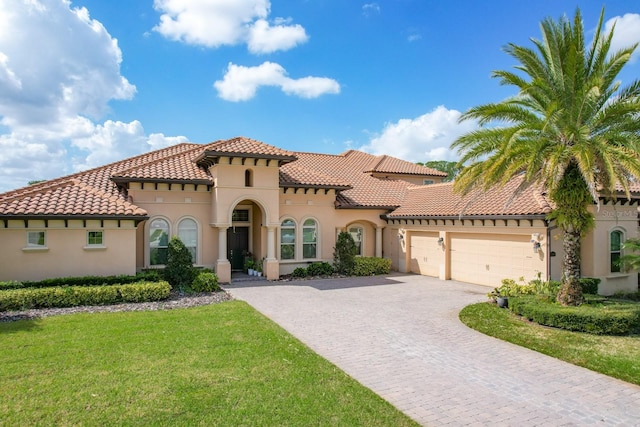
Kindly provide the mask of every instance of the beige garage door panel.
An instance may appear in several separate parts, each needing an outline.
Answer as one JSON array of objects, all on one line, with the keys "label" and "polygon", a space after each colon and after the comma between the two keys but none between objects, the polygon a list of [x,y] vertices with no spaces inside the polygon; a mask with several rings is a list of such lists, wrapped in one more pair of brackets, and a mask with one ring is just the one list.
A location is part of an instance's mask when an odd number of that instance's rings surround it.
[{"label": "beige garage door panel", "polygon": [[525,235],[498,235],[486,236],[480,235],[451,237],[451,278],[455,280],[492,286],[499,286],[502,279],[507,278],[512,278],[516,280],[520,277],[533,278],[536,274],[534,264],[534,255],[530,241],[530,234]]},{"label": "beige garage door panel", "polygon": [[437,242],[439,237],[439,233],[432,233],[422,232],[413,234],[411,236],[410,271],[418,274],[436,277],[439,277],[439,266],[443,258],[442,248],[438,246]]}]

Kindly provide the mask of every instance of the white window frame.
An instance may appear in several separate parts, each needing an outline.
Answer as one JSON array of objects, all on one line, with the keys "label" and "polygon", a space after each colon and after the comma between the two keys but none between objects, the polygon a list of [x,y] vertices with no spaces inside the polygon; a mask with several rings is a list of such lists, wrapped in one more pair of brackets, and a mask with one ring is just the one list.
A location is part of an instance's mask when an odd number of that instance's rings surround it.
[{"label": "white window frame", "polygon": [[[364,256],[365,240],[366,233],[365,232],[365,228],[362,224],[356,223],[349,225],[348,229],[347,227],[347,232],[349,232],[352,236],[353,238],[353,235],[351,231],[353,229],[360,229],[361,231],[360,235],[361,237],[360,242],[359,253],[356,254],[356,256]],[[358,242],[356,240],[354,237],[354,241]]]},{"label": "white window frame", "polygon": [[[26,245],[25,249],[32,250],[47,249],[47,238],[45,230],[27,230],[26,237]],[[37,233],[42,235],[42,244],[36,243],[31,243],[31,236]],[[41,239],[38,237],[37,242]]]},{"label": "white window frame", "polygon": [[[105,243],[105,234],[104,230],[87,230],[86,235],[85,245],[84,248],[85,250],[98,249],[102,249],[106,248]],[[101,233],[101,243],[91,243],[90,240],[90,233]]]},{"label": "white window frame", "polygon": [[[198,222],[195,218],[188,216],[190,217],[184,217],[179,220],[176,227],[178,237],[189,250],[194,249],[192,253],[192,260],[195,265],[200,264],[198,259],[200,252],[200,227]],[[185,221],[192,221],[195,227],[195,246],[189,246],[180,234],[181,226]]]},{"label": "white window frame", "polygon": [[[625,236],[626,234],[624,228],[617,227],[610,230],[608,236],[608,254],[609,272],[615,274],[624,272],[621,266],[614,267],[612,258],[613,254],[618,254],[618,260],[623,254],[622,246],[625,240]],[[619,250],[615,251],[612,248],[612,237],[611,239],[613,233],[620,233],[620,246]],[[617,271],[614,271],[614,268],[617,268]]]},{"label": "white window frame", "polygon": [[[319,222],[316,218],[312,217],[308,217],[303,219],[300,233],[301,233],[300,240],[302,243],[302,259],[307,260],[315,260],[319,259],[318,253],[320,246],[319,238],[320,236],[320,231]],[[305,223],[310,220],[315,222],[315,227],[314,225],[315,233],[315,242],[304,242],[305,230]],[[304,257],[304,247],[308,244],[315,244],[315,257]]]},{"label": "white window frame", "polygon": [[[298,225],[294,218],[289,217],[281,218],[279,229],[279,234],[278,238],[279,246],[278,255],[280,260],[285,262],[290,261],[294,261],[298,259],[297,254],[297,241]],[[282,230],[285,229],[289,230],[289,229],[293,228],[293,232],[294,242],[286,242],[286,243],[282,241]],[[293,245],[293,258],[282,258],[282,249],[283,245]],[[283,223],[286,221],[290,221],[293,223],[293,227],[283,227]]]},{"label": "white window frame", "polygon": [[161,220],[165,222],[167,226],[167,246],[158,246],[158,248],[166,248],[168,251],[168,246],[171,235],[171,221],[167,218],[162,216],[158,216],[150,219],[146,228],[146,234],[145,238],[147,251],[146,252],[146,257],[147,265],[152,268],[158,267],[162,267],[166,264],[151,264],[151,250],[152,252],[151,243],[151,227],[154,221]]}]

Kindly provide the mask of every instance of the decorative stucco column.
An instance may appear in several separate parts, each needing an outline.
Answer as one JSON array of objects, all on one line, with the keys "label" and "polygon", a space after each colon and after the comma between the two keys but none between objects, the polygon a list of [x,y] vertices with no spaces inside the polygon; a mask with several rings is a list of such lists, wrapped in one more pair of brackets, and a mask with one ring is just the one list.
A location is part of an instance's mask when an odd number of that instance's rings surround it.
[{"label": "decorative stucco column", "polygon": [[279,279],[279,263],[275,256],[276,250],[275,251],[276,244],[275,240],[277,226],[271,225],[267,227],[267,257],[265,261],[265,265],[263,266],[266,276],[267,280],[275,280]]},{"label": "decorative stucco column", "polygon": [[375,256],[378,257],[382,257],[383,250],[382,243],[382,231],[384,227],[380,226],[378,226],[377,228],[376,226],[375,243]]},{"label": "decorative stucco column", "polygon": [[276,226],[268,226],[267,229],[267,260],[274,260],[275,258],[275,236]]},{"label": "decorative stucco column", "polygon": [[216,273],[218,277],[219,282],[224,283],[230,283],[231,279],[231,265],[227,257],[227,233],[228,225],[218,226],[218,259],[216,263]]}]

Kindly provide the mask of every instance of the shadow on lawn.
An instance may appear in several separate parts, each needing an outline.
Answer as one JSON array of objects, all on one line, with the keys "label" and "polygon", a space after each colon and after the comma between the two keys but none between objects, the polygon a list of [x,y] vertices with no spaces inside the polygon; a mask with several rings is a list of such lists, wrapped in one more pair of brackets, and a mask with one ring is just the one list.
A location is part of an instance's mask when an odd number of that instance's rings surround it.
[{"label": "shadow on lawn", "polygon": [[40,328],[40,323],[41,319],[32,317],[25,314],[8,315],[5,313],[0,313],[0,334],[14,333],[22,331],[27,331]]}]

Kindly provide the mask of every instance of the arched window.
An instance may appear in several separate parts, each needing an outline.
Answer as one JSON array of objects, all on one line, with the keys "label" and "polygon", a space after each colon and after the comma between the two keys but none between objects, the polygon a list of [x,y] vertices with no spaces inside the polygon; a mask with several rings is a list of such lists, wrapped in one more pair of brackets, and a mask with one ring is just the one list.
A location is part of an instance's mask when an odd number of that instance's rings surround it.
[{"label": "arched window", "polygon": [[150,265],[165,265],[167,261],[167,253],[169,237],[169,225],[166,220],[157,218],[151,221],[149,228],[149,243]]},{"label": "arched window", "polygon": [[295,259],[295,249],[296,231],[296,227],[295,222],[291,219],[285,219],[281,224],[281,231],[280,246],[280,258],[283,260],[288,260]]},{"label": "arched window", "polygon": [[192,260],[194,264],[197,263],[197,252],[198,232],[197,223],[192,219],[188,218],[181,220],[178,226],[178,236],[183,243],[189,250],[192,256]]},{"label": "arched window", "polygon": [[357,251],[356,250],[356,255],[361,256],[363,255],[363,239],[364,231],[362,227],[358,226],[354,226],[349,228],[349,232],[351,235],[356,245]]},{"label": "arched window", "polygon": [[248,170],[245,170],[245,187],[252,187],[253,185],[253,181],[252,172],[250,169],[246,169]]},{"label": "arched window", "polygon": [[303,224],[303,258],[309,258],[313,259],[317,258],[317,224],[315,220],[311,219],[307,219]]},{"label": "arched window", "polygon": [[619,230],[613,230],[610,234],[610,272],[621,272],[620,258],[622,254],[623,232]]}]

